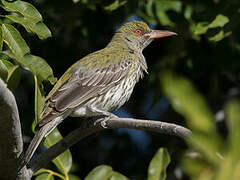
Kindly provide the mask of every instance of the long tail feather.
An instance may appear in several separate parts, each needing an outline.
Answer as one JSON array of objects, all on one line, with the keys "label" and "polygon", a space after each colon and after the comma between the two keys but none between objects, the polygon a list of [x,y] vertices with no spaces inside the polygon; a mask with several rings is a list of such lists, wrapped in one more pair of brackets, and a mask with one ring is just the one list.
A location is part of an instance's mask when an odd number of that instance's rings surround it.
[{"label": "long tail feather", "polygon": [[58,124],[62,122],[63,118],[62,117],[58,117],[41,127],[37,133],[36,133],[29,146],[25,154],[23,152],[20,156],[20,161],[19,168],[17,169],[21,170],[31,159],[38,146],[44,137],[46,137]]}]

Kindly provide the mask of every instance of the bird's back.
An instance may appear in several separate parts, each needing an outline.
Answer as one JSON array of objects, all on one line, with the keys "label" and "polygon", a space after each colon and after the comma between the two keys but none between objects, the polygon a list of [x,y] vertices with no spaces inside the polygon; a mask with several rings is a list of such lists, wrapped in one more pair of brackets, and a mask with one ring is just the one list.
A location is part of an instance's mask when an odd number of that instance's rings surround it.
[{"label": "bird's back", "polygon": [[[68,115],[72,114],[80,108],[86,108],[91,105],[105,111],[112,111],[122,106],[129,98],[137,81],[143,76],[143,72],[147,70],[146,63],[144,57],[140,52],[133,54],[125,49],[112,49],[105,48],[88,55],[71,66],[59,80],[47,97],[45,106],[42,115],[43,120],[39,123],[40,127],[42,126],[63,113]],[[97,114],[92,114],[84,110],[82,116],[93,116]],[[75,113],[76,117],[80,115]]]}]

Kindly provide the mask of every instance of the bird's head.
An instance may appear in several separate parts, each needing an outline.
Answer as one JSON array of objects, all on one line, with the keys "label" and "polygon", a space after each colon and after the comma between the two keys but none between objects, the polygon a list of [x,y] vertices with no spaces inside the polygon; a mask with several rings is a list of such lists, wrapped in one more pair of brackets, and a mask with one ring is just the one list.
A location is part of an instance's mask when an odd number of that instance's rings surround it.
[{"label": "bird's head", "polygon": [[132,49],[135,50],[139,50],[141,51],[146,47],[155,39],[169,36],[176,35],[178,35],[176,33],[168,31],[158,30],[154,30],[150,29],[148,25],[145,23],[141,21],[135,21],[124,24],[118,31],[117,31],[113,39],[113,41],[122,41],[126,42],[127,46]]}]

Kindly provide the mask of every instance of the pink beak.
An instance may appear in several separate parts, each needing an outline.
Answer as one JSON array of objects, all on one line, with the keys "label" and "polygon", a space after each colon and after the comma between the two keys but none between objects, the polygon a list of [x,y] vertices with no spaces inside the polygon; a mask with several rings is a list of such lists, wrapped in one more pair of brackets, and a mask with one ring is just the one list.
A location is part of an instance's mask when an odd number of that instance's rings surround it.
[{"label": "pink beak", "polygon": [[148,34],[144,34],[148,36],[152,39],[154,39],[170,36],[176,35],[178,34],[173,32],[161,30],[153,30],[149,33]]}]

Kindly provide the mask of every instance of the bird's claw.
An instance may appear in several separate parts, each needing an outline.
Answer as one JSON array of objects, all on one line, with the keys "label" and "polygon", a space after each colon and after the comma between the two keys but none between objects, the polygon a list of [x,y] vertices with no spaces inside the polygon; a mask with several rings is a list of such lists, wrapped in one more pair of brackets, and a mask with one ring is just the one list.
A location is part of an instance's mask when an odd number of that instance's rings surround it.
[{"label": "bird's claw", "polygon": [[94,124],[95,126],[97,123],[101,123],[100,124],[102,128],[107,128],[107,121],[112,118],[119,118],[115,115],[111,115],[111,116],[104,117],[104,119],[102,119],[102,118],[95,121]]},{"label": "bird's claw", "polygon": [[107,128],[107,124],[106,121],[107,121],[112,117],[109,116],[107,117],[103,118],[105,119],[100,118],[102,119],[98,119],[94,122],[94,126],[98,124],[99,122],[100,124],[100,126],[104,128]]},{"label": "bird's claw", "polygon": [[107,122],[110,118],[110,116],[106,117],[100,122],[100,123],[103,128],[107,128]]}]

